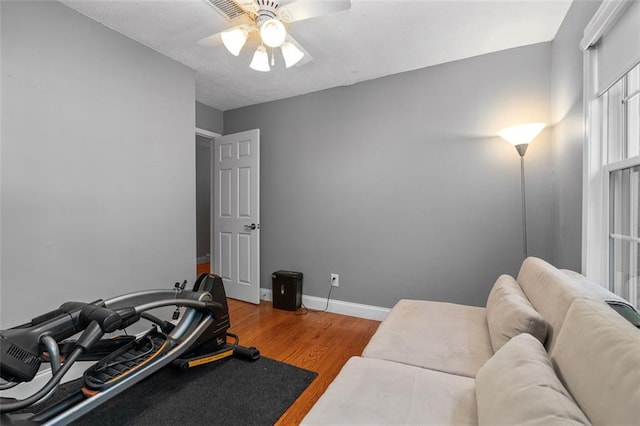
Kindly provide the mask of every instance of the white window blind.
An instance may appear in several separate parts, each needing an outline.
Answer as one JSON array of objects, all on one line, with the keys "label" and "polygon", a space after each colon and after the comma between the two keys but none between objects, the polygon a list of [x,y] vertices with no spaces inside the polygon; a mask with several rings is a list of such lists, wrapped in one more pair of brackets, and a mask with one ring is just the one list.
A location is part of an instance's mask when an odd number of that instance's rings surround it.
[{"label": "white window blind", "polygon": [[617,81],[640,61],[640,0],[605,0],[585,29],[583,38],[580,43],[580,47],[585,51],[598,52],[595,56],[591,58],[590,71],[585,77],[589,77],[589,88],[595,93],[601,94]]},{"label": "white window blind", "polygon": [[640,61],[640,1],[629,1],[629,7],[616,23],[614,27],[601,39],[598,48],[598,92],[605,90]]}]

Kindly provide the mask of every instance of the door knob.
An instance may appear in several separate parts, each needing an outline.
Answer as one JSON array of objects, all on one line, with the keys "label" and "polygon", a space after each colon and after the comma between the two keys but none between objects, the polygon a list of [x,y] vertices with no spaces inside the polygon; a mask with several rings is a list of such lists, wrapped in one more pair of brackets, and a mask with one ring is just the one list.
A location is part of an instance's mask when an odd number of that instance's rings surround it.
[{"label": "door knob", "polygon": [[254,223],[250,225],[244,225],[244,229],[247,230],[255,230],[257,227],[258,226]]}]

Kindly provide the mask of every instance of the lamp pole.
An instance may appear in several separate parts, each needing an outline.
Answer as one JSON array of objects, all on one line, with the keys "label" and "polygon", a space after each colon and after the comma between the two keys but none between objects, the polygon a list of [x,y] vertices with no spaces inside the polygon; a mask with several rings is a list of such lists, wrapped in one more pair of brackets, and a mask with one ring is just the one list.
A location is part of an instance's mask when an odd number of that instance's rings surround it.
[{"label": "lamp pole", "polygon": [[522,206],[522,215],[523,237],[523,251],[525,260],[528,256],[527,245],[526,217],[526,206],[525,185],[524,162],[524,156],[528,146],[528,144],[520,144],[515,146],[516,150],[520,156],[521,172],[521,184]]},{"label": "lamp pole", "polygon": [[528,257],[527,242],[526,217],[525,175],[524,174],[524,156],[529,144],[542,130],[546,125],[543,123],[525,123],[500,130],[498,133],[502,138],[513,145],[520,156],[521,162],[521,184],[522,206],[523,245],[523,251],[525,259]]}]

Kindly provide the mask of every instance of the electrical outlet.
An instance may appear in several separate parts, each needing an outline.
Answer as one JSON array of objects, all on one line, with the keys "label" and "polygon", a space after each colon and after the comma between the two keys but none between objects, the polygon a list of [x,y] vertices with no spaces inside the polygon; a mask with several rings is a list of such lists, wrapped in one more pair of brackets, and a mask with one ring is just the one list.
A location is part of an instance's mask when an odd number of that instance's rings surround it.
[{"label": "electrical outlet", "polygon": [[335,287],[339,287],[339,274],[333,273],[331,273],[331,285]]}]

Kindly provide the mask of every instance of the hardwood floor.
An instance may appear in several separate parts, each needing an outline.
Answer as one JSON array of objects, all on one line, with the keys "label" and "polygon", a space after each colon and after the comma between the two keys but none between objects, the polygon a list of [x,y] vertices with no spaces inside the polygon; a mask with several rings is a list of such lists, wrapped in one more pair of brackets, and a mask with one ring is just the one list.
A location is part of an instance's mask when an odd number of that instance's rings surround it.
[{"label": "hardwood floor", "polygon": [[309,312],[305,315],[297,315],[293,312],[273,309],[271,302],[262,301],[259,306],[229,298],[229,309],[231,321],[231,327],[229,331],[238,335],[242,346],[256,346],[264,356],[317,372],[318,376],[289,409],[283,415],[276,424],[281,425],[299,424],[302,419],[336,376],[346,361],[352,356],[360,354],[379,325],[378,321],[368,320],[330,313]]},{"label": "hardwood floor", "polygon": [[349,358],[355,355],[360,355],[371,337],[377,329],[380,322],[330,313],[309,312],[305,315],[297,315],[293,312],[273,309],[271,302],[262,301],[259,306],[228,298],[231,327],[229,331],[238,335],[242,346],[254,346],[260,350],[261,355],[306,369],[317,372],[318,376],[276,423],[278,426],[298,424],[329,385]]},{"label": "hardwood floor", "polygon": [[210,264],[208,263],[200,263],[202,264],[197,264],[196,267],[197,276],[198,276],[203,273],[207,273],[210,272]]}]

